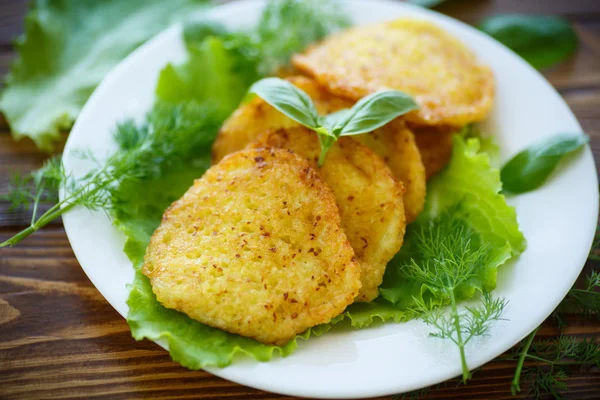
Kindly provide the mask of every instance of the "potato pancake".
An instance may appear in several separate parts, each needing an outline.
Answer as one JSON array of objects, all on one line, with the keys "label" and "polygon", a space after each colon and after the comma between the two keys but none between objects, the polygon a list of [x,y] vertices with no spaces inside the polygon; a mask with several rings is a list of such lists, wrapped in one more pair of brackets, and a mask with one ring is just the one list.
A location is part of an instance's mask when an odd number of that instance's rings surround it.
[{"label": "potato pancake", "polygon": [[[342,227],[353,249],[361,268],[361,279],[362,287],[355,301],[370,301],[378,296],[378,287],[382,281],[386,265],[401,247],[406,226],[402,196],[403,187],[394,177],[381,158],[368,148],[349,137],[342,137],[331,148],[323,165],[318,171],[333,193],[340,213]],[[304,127],[298,127],[271,131],[261,135],[249,146],[255,148],[272,148],[289,149],[312,162],[315,169],[320,153],[319,141],[316,133]]]},{"label": "potato pancake", "polygon": [[421,108],[406,115],[409,121],[423,125],[449,125],[460,126],[484,119],[492,107],[495,88],[494,76],[489,67],[479,63],[472,51],[446,31],[429,22],[416,19],[400,19],[395,21],[355,27],[330,36],[320,43],[310,46],[304,53],[293,56],[293,64],[297,69],[314,78],[334,94],[355,101],[380,89],[395,89],[403,91],[414,97]]},{"label": "potato pancake", "polygon": [[426,171],[427,179],[429,179],[445,168],[451,158],[453,145],[453,135],[459,130],[451,127],[421,127],[419,128],[413,128],[414,135]]},{"label": "potato pancake", "polygon": [[397,179],[405,185],[406,189],[404,196],[405,211],[407,223],[414,221],[422,210],[424,206],[426,194],[426,178],[425,169],[413,134],[403,121],[398,119],[368,134],[352,136],[357,140],[366,145],[382,158]]},{"label": "potato pancake", "polygon": [[158,300],[166,307],[176,309],[205,324],[267,343],[281,345],[312,326],[328,322],[352,303],[360,289],[360,267],[342,228],[334,196],[318,174],[305,159],[289,151],[273,150],[247,150],[233,153],[211,168],[178,200],[166,211],[148,246],[142,271],[149,278]]},{"label": "potato pancake", "polygon": [[[366,137],[370,134],[354,136],[369,147],[385,160],[395,177],[404,184],[404,205],[406,209],[407,222],[412,222],[423,208],[425,197],[426,184],[424,168],[413,137],[404,124],[394,122],[377,130],[376,134]],[[239,107],[224,124],[213,146],[213,163],[218,162],[229,153],[242,149],[259,135],[269,130],[301,126],[266,103],[260,97],[256,97],[248,103]],[[319,113],[323,115],[351,107],[353,103],[331,94],[312,79],[304,77],[294,77],[287,80],[307,93],[314,102]]]}]

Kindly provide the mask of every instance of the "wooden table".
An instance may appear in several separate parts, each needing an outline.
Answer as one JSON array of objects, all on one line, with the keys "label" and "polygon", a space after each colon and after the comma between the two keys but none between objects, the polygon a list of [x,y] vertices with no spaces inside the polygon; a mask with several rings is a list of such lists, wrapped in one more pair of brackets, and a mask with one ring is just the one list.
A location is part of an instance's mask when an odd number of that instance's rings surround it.
[{"label": "wooden table", "polygon": [[[167,353],[152,342],[132,340],[126,321],[108,304],[83,273],[71,249],[59,220],[18,246],[0,250],[0,399],[102,398],[113,399],[151,398],[156,399],[195,398],[270,399],[285,397],[244,387],[199,371],[189,371],[172,362]],[[574,59],[544,73],[574,111],[584,129],[592,138],[592,146],[596,160],[600,160],[600,0],[451,0],[438,10],[473,24],[484,16],[510,12],[542,13],[563,15],[573,21],[581,39],[581,47]],[[427,398],[436,399],[509,399],[514,362],[493,361],[476,373],[468,386],[449,385],[446,389],[433,390]],[[6,122],[0,122],[0,194],[5,191],[12,170],[28,171],[41,165],[46,155],[39,153],[31,141],[12,142]],[[22,23],[26,0],[1,0],[0,5],[0,75],[5,73],[13,54],[10,40],[22,31]],[[592,370],[576,374],[568,380],[570,399],[600,399],[600,371]],[[28,214],[9,211],[6,204],[0,203],[0,242],[13,235],[28,223]],[[578,321],[568,327],[566,334],[600,336],[600,325]],[[555,337],[558,331],[552,321],[547,321],[538,335],[543,338]]]}]

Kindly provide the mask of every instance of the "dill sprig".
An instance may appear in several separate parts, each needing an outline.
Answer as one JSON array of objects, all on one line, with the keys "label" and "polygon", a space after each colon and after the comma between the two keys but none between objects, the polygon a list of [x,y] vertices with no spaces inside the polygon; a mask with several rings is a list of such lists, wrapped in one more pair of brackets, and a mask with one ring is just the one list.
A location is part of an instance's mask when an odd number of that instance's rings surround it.
[{"label": "dill sprig", "polygon": [[[586,276],[585,281],[582,285],[576,284],[553,313],[553,316],[558,324],[559,328],[562,331],[567,324],[567,315],[575,315],[583,317],[597,319],[600,315],[600,272],[594,270]],[[597,253],[600,248],[600,229],[598,227],[593,244],[588,257],[588,261],[598,261],[600,258]]]},{"label": "dill sprig", "polygon": [[415,248],[419,249],[419,259],[412,258],[408,263],[402,266],[403,276],[420,281],[447,304],[449,304],[449,310],[440,307],[436,301],[415,298],[416,309],[423,321],[436,329],[430,335],[438,338],[450,340],[458,347],[461,361],[463,382],[471,378],[464,347],[475,337],[486,335],[489,330],[491,322],[499,320],[507,303],[504,299],[493,299],[489,293],[483,293],[479,304],[465,307],[460,311],[457,304],[461,297],[460,289],[476,278],[478,273],[485,268],[489,250],[488,243],[482,243],[481,239],[465,221],[458,207],[453,207],[427,225],[422,226],[415,236]]},{"label": "dill sprig", "polygon": [[[556,339],[534,342],[539,327],[534,330],[517,350],[513,358],[518,354],[518,360],[511,388],[513,396],[520,391],[520,385],[521,375],[529,384],[529,395],[536,399],[541,399],[548,395],[558,399],[562,398],[561,392],[568,390],[565,380],[569,374],[571,366],[591,366],[600,367],[600,344],[592,338],[580,339],[570,336],[562,335]],[[587,317],[600,315],[600,272],[593,271],[585,278],[585,284],[581,287],[574,286],[553,314],[558,323],[561,330],[566,325],[565,314],[581,315]],[[600,229],[597,229],[594,242],[590,252],[588,260],[595,261],[599,259],[596,253],[600,246]],[[536,365],[527,367],[523,366],[527,360],[535,361]]]},{"label": "dill sprig", "polygon": [[[11,208],[32,209],[32,218],[29,226],[14,236],[0,244],[0,247],[13,246],[76,206],[81,206],[93,211],[98,210],[111,211],[115,199],[113,195],[121,184],[128,182],[136,182],[154,178],[160,175],[162,170],[185,162],[207,162],[206,155],[220,122],[214,118],[215,112],[211,109],[193,102],[174,105],[159,102],[147,116],[143,124],[137,125],[131,120],[118,125],[114,138],[119,147],[117,151],[103,160],[98,160],[90,150],[80,150],[76,152],[76,157],[92,162],[93,166],[89,172],[79,176],[66,172],[61,157],[53,158],[46,162],[42,168],[26,176],[15,175],[9,193],[3,198],[11,202]],[[45,212],[38,217],[38,210],[41,203],[50,203],[54,204]],[[63,190],[63,199],[58,201],[58,192]]]},{"label": "dill sprig", "polygon": [[[581,339],[571,336],[562,335],[555,339],[535,341],[539,326],[507,356],[502,357],[506,360],[517,361],[511,388],[513,396],[521,391],[521,381],[526,382],[528,397],[536,399],[543,399],[549,396],[556,399],[564,398],[563,393],[568,390],[566,380],[572,371],[573,367],[585,368],[590,367],[600,368],[600,344],[593,338],[587,338]],[[600,272],[593,271],[586,277],[584,286],[572,288],[555,313],[555,317],[562,318],[562,314],[574,314],[587,316],[600,314]],[[445,315],[435,310],[432,314],[435,324],[440,325],[439,331],[445,331],[444,336],[448,336],[451,332],[446,328],[452,324],[448,320],[439,322]],[[416,400],[428,394],[431,387],[396,396],[400,399],[409,399]],[[597,252],[600,247],[600,228],[596,234],[594,244],[590,252],[589,260],[597,261]],[[456,238],[452,239],[456,244]]]},{"label": "dill sprig", "polygon": [[600,227],[598,227],[596,231],[595,237],[593,243],[588,259],[591,260],[596,261],[600,261],[600,255],[597,253],[600,248]]},{"label": "dill sprig", "polygon": [[[570,367],[577,366],[582,367],[587,366],[600,367],[600,344],[593,338],[580,339],[575,337],[562,335],[555,339],[533,342],[538,330],[537,328],[529,336],[524,345],[517,354],[519,355],[516,370],[511,387],[511,391],[514,396],[521,391],[520,385],[521,375],[528,383],[529,389],[528,394],[535,399],[543,399],[547,394],[557,398],[562,398],[561,393],[568,389],[565,380],[569,375]],[[525,366],[526,360],[536,363],[531,366]]]},{"label": "dill sprig", "polygon": [[574,287],[570,290],[568,294],[556,311],[555,316],[563,326],[565,323],[563,316],[567,314],[587,316],[588,317],[600,315],[600,273],[596,271],[592,271],[586,278],[584,286],[580,288]]}]

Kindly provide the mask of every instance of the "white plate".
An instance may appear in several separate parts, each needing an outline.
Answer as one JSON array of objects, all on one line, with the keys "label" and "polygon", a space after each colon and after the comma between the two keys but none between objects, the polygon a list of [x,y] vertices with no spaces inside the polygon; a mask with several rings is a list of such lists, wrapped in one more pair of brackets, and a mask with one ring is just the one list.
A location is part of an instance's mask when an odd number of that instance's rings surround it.
[{"label": "white plate", "polygon": [[[592,152],[587,149],[551,178],[543,188],[509,200],[517,208],[520,226],[528,241],[528,247],[518,261],[500,268],[497,294],[510,300],[504,316],[510,321],[494,323],[490,336],[467,347],[470,368],[477,367],[493,359],[522,339],[545,319],[559,303],[579,275],[588,253],[596,225],[598,206],[598,186]],[[389,323],[367,329],[330,333],[322,337],[300,342],[298,350],[291,356],[263,364],[244,357],[225,369],[207,369],[213,374],[249,386],[283,394],[323,398],[355,398],[404,392],[437,383],[461,374],[457,349],[448,343],[428,337],[429,330],[422,322],[412,321],[404,324]],[[343,3],[357,25],[405,16],[419,17],[437,23],[460,38],[476,51],[480,58],[494,69],[497,80],[497,102],[488,123],[488,130],[498,135],[503,160],[539,139],[561,132],[581,133],[581,127],[563,100],[541,75],[503,46],[469,26],[437,13],[398,2],[379,0],[354,0]],[[181,27],[174,27],[164,32],[136,51],[112,71],[87,102],[70,135],[65,152],[66,169],[80,175],[86,166],[68,155],[75,148],[91,148],[99,155],[116,148],[111,136],[116,123],[128,117],[142,118],[153,102],[155,85],[159,71],[166,63],[184,61],[186,54],[181,38]],[[76,209],[64,216],[65,229],[80,264],[95,286],[120,314],[127,315],[127,284],[132,282],[134,274],[131,264],[122,251],[124,238],[112,225],[104,213]],[[247,27],[257,21],[264,2],[249,0],[231,3],[214,9],[211,15],[235,29]]]}]

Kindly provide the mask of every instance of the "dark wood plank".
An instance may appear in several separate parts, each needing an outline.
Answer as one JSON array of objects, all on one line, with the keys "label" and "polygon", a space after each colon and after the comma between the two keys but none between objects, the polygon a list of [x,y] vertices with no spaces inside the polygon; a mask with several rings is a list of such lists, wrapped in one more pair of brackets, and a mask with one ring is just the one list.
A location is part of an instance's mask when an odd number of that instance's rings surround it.
[{"label": "dark wood plank", "polygon": [[561,15],[566,16],[572,19],[593,20],[598,20],[598,14],[600,14],[600,2],[593,0],[570,0],[568,1],[538,0],[448,0],[436,8],[437,11],[441,12],[470,23],[475,23],[485,17],[505,13],[519,13],[553,15]]},{"label": "dark wood plank", "polygon": [[2,4],[0,6],[0,48],[9,44],[20,34],[23,32],[24,26],[23,16],[24,16],[27,6],[28,0],[2,0]]},{"label": "dark wood plank", "polygon": [[580,47],[575,55],[568,60],[551,69],[543,71],[546,78],[560,91],[568,91],[581,90],[600,87],[600,22],[587,23],[577,22],[574,25],[580,39]]}]

